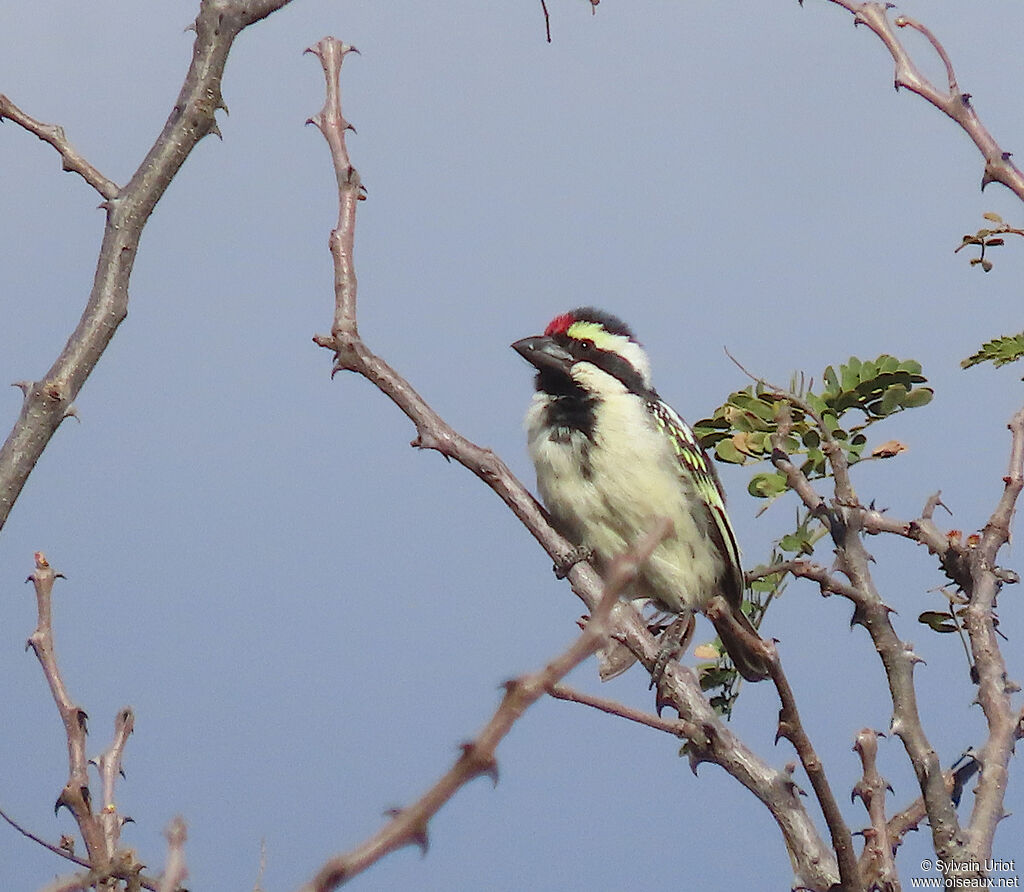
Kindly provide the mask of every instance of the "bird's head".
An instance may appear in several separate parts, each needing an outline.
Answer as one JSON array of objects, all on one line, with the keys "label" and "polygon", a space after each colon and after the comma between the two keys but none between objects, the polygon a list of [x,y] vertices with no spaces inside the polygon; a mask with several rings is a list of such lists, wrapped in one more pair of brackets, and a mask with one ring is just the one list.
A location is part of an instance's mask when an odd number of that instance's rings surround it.
[{"label": "bird's head", "polygon": [[600,391],[614,385],[613,379],[630,392],[646,397],[653,396],[649,363],[646,354],[628,326],[617,317],[591,307],[581,307],[557,316],[547,325],[543,335],[528,337],[515,342],[510,346],[538,370],[537,388],[558,393],[562,386],[572,384],[589,392]]}]

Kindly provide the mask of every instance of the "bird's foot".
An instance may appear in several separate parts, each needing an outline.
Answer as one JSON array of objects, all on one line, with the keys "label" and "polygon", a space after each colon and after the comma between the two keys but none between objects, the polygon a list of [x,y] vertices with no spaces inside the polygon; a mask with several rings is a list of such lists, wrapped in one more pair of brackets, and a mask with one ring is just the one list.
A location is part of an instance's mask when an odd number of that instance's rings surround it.
[{"label": "bird's foot", "polygon": [[675,659],[684,652],[693,635],[695,627],[695,618],[692,612],[688,611],[672,622],[659,638],[660,650],[651,671],[651,677],[650,690],[659,685],[670,660]]},{"label": "bird's foot", "polygon": [[564,579],[577,563],[591,561],[594,555],[593,550],[584,546],[575,546],[558,558],[553,566],[553,571],[558,579]]}]

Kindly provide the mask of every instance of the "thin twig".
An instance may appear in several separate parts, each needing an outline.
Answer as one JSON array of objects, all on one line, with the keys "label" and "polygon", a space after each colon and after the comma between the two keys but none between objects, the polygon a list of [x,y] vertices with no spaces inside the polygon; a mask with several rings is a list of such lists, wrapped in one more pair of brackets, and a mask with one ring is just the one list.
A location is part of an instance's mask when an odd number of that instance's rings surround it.
[{"label": "thin twig", "polygon": [[4,810],[0,808],[0,817],[19,833],[59,856],[87,868],[91,866],[88,861],[75,855],[67,849],[49,842],[25,828],[8,815]]},{"label": "thin twig", "polygon": [[[1011,154],[1003,150],[980,120],[973,107],[970,94],[961,92],[954,73],[951,60],[939,41],[929,29],[914,20],[900,15],[891,23],[888,17],[888,9],[892,4],[876,2],[858,2],[854,0],[828,0],[853,14],[855,25],[865,25],[878,36],[890,53],[895,63],[894,85],[898,91],[901,86],[919,95],[958,124],[972,140],[984,158],[985,165],[981,184],[983,188],[991,182],[999,182],[1014,192],[1020,200],[1024,200],[1024,174],[1011,162]],[[893,30],[893,24],[898,28],[909,27],[923,34],[935,49],[946,67],[948,91],[939,90],[922,74]]]},{"label": "thin twig", "polygon": [[437,812],[463,785],[484,774],[497,783],[498,771],[495,753],[498,745],[526,710],[549,691],[557,682],[606,643],[610,627],[609,617],[621,594],[635,578],[656,547],[671,530],[670,522],[662,519],[629,550],[611,562],[601,599],[582,632],[570,647],[541,670],[508,682],[503,699],[492,717],[475,739],[462,744],[460,756],[449,771],[415,803],[394,813],[391,821],[370,839],[349,852],[329,859],[302,892],[329,892],[361,872],[392,851],[415,844],[425,851],[428,845],[428,823]]},{"label": "thin twig", "polygon": [[60,125],[46,124],[31,117],[15,105],[6,95],[0,94],[0,122],[7,118],[55,148],[61,157],[64,171],[77,173],[105,199],[110,200],[116,197],[121,188],[117,184],[103,175],[74,149]]},{"label": "thin twig", "polygon": [[[473,472],[502,499],[558,565],[567,564],[567,556],[575,554],[574,546],[552,528],[543,509],[496,454],[469,441],[444,421],[399,373],[373,352],[359,336],[356,319],[356,283],[354,261],[354,209],[362,190],[344,144],[347,125],[340,108],[326,108],[311,121],[321,129],[331,149],[339,193],[339,222],[329,241],[335,269],[335,301],[331,335],[315,335],[314,342],[332,351],[334,359],[333,371],[350,370],[368,379],[412,421],[417,433],[412,446],[437,451]],[[781,831],[793,862],[796,884],[811,890],[827,889],[839,879],[835,859],[815,827],[788,776],[766,764],[726,728],[707,701],[693,672],[670,662],[659,687],[659,705],[675,708],[680,717],[700,728],[701,734],[687,743],[692,767],[705,760],[720,765],[769,808]],[[614,639],[626,645],[650,671],[658,658],[661,648],[632,604],[618,603],[612,608],[611,621]],[[335,85],[349,47],[327,37],[310,50],[319,57],[327,80],[327,94],[332,104],[340,95]],[[597,574],[587,562],[577,562],[567,574],[573,590],[592,613],[596,608],[602,588]]]},{"label": "thin twig", "polygon": [[549,695],[557,699],[578,703],[639,724],[683,738],[699,735],[699,729],[692,723],[681,719],[671,720],[634,708],[610,699],[594,695],[557,683],[548,690]]}]

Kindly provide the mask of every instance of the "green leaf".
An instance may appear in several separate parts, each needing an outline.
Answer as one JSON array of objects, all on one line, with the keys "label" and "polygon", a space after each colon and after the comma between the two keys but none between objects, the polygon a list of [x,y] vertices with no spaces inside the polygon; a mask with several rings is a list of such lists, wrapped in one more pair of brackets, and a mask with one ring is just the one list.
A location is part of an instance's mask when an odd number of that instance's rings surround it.
[{"label": "green leaf", "polygon": [[853,391],[860,381],[859,374],[861,364],[860,360],[855,357],[850,357],[849,361],[840,367],[840,376],[843,391]]},{"label": "green leaf", "polygon": [[931,402],[935,392],[930,388],[915,388],[904,398],[902,403],[903,407],[907,409],[920,407],[926,405]]},{"label": "green leaf", "polygon": [[739,464],[743,464],[746,458],[736,447],[732,439],[727,438],[719,441],[715,446],[715,454],[718,459],[726,463]]},{"label": "green leaf", "polygon": [[771,498],[782,493],[786,490],[786,480],[783,474],[776,471],[755,474],[748,485],[748,491],[752,496],[760,498]]},{"label": "green leaf", "polygon": [[903,402],[908,396],[907,388],[900,384],[894,384],[886,389],[882,397],[878,411],[882,415],[888,415],[900,408]]},{"label": "green leaf", "polygon": [[965,369],[981,363],[991,361],[997,367],[1019,360],[1024,354],[1024,332],[1015,335],[999,337],[983,344],[979,351],[961,362],[961,367]]}]

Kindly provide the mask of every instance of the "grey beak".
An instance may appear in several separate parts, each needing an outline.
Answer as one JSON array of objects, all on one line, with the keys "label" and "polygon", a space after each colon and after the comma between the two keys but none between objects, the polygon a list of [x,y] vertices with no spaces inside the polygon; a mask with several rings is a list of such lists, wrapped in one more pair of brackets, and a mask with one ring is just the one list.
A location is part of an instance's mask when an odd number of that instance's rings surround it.
[{"label": "grey beak", "polygon": [[574,363],[574,356],[548,336],[534,336],[521,339],[513,343],[511,347],[525,359],[539,370],[547,368],[558,370],[567,373]]}]

